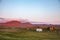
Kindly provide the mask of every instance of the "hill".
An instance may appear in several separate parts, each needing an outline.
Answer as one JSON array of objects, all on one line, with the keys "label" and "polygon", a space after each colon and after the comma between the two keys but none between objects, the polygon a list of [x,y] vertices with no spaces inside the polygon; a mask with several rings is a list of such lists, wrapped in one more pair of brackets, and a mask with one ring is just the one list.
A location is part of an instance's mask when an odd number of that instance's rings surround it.
[{"label": "hill", "polygon": [[10,21],[4,23],[0,23],[0,26],[8,26],[13,27],[11,26],[16,27],[25,27],[33,25],[29,22],[22,23],[22,22],[14,20]]}]

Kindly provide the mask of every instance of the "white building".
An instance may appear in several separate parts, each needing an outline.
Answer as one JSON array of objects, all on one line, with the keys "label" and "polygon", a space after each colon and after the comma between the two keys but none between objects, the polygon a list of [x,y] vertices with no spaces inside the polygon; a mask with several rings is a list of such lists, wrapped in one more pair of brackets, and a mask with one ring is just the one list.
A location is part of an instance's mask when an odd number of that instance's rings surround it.
[{"label": "white building", "polygon": [[44,30],[40,28],[37,28],[36,31],[38,32],[42,32]]}]

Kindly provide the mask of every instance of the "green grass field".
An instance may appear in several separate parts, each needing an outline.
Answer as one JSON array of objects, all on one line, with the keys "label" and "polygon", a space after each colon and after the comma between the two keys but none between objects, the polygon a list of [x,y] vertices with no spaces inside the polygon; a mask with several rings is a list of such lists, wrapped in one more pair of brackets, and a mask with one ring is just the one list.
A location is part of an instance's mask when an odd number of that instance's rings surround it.
[{"label": "green grass field", "polygon": [[0,31],[0,40],[60,40],[60,33],[56,32],[40,32],[32,31],[28,31],[24,30],[24,31],[19,30],[21,31],[12,32],[4,31]]}]

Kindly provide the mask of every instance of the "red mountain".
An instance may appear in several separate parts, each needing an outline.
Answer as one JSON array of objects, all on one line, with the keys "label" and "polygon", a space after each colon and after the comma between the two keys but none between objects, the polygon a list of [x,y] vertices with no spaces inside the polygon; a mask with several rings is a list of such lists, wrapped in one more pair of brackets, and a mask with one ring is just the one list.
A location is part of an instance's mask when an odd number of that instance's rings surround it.
[{"label": "red mountain", "polygon": [[1,25],[4,26],[8,26],[13,27],[11,26],[16,27],[25,27],[33,25],[29,22],[22,23],[19,21],[12,20],[14,21],[9,21],[5,23],[0,23],[0,27]]}]

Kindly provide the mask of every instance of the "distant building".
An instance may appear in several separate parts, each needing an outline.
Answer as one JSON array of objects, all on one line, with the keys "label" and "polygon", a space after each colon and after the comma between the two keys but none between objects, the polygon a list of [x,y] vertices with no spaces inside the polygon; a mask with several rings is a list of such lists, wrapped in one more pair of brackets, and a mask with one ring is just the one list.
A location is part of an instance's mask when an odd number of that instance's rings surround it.
[{"label": "distant building", "polygon": [[41,28],[37,28],[36,31],[38,32],[42,32],[44,30]]}]

